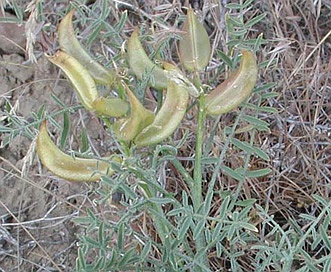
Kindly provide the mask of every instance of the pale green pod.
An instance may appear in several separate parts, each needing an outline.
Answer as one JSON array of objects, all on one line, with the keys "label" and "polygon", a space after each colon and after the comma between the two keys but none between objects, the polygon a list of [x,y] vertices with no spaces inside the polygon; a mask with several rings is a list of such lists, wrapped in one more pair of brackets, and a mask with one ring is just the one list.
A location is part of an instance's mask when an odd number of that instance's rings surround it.
[{"label": "pale green pod", "polygon": [[59,51],[52,56],[47,56],[48,60],[60,68],[66,75],[72,84],[74,88],[77,92],[81,102],[86,109],[92,112],[94,109],[91,103],[98,98],[98,93],[97,88],[95,82],[89,73],[83,65],[76,59],[70,55],[61,51]]},{"label": "pale green pod", "polygon": [[153,87],[158,90],[165,90],[167,87],[167,76],[164,70],[151,61],[145,51],[139,39],[139,31],[137,27],[132,34],[128,41],[127,53],[127,57],[129,65],[133,72],[139,80],[142,80],[144,76],[150,76],[149,85]]},{"label": "pale green pod", "polygon": [[66,154],[59,149],[54,143],[51,139],[47,131],[46,120],[41,124],[39,133],[37,139],[37,150],[38,156],[42,163],[47,169],[57,176],[63,179],[70,181],[82,182],[85,181],[97,181],[101,179],[101,175],[111,175],[115,172],[106,161],[112,160],[113,161],[120,162],[120,158],[116,157],[112,158],[95,159],[77,158],[72,157]]},{"label": "pale green pod", "polygon": [[64,51],[78,60],[88,71],[96,82],[96,83],[106,85],[110,85],[114,84],[117,80],[117,76],[115,71],[111,71],[107,69],[99,63],[93,59],[91,55],[82,47],[75,34],[72,22],[72,20],[75,10],[73,9],[63,18],[59,25],[58,32],[59,40],[59,44],[62,51]]},{"label": "pale green pod", "polygon": [[246,50],[242,50],[242,56],[240,64],[240,67],[223,82],[219,85],[210,93],[206,97],[205,102],[205,107],[207,114],[212,115],[219,115],[230,111],[241,104],[243,102],[250,96],[253,90],[257,80],[258,68],[254,54],[251,52]]},{"label": "pale green pod", "polygon": [[125,141],[129,141],[133,140],[136,135],[141,132],[142,129],[149,125],[153,122],[155,116],[153,112],[145,108],[140,102],[127,85],[123,82],[124,87],[126,91],[130,104],[131,111],[129,117],[118,120],[113,126],[114,133],[117,135],[118,139]]},{"label": "pale green pod", "polygon": [[123,99],[117,98],[112,98],[98,97],[97,99],[92,102],[92,106],[95,111],[99,115],[107,117],[121,117],[125,115],[129,110],[129,106],[128,102],[124,101]]},{"label": "pale green pod", "polygon": [[186,19],[183,26],[183,33],[182,38],[179,42],[179,53],[180,59],[184,67],[189,71],[200,71],[204,69],[208,64],[210,59],[211,51],[211,47],[209,38],[207,32],[203,26],[195,15],[193,9],[189,7],[187,14]]},{"label": "pale green pod", "polygon": [[134,143],[138,146],[145,146],[159,143],[165,139],[172,134],[179,125],[181,121],[185,115],[187,106],[188,105],[189,95],[186,89],[186,87],[181,84],[177,84],[175,81],[169,80],[166,96],[165,100],[155,118],[152,124],[151,124],[145,128],[138,134],[134,140]]}]

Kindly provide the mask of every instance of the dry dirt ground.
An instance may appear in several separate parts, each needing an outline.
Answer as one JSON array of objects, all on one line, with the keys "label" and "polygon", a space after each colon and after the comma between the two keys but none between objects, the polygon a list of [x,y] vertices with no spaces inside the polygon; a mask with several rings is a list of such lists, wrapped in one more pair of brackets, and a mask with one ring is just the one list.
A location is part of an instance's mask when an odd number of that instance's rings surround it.
[{"label": "dry dirt ground", "polygon": [[[44,104],[48,113],[59,110],[59,105],[51,96],[52,92],[67,105],[75,104],[76,100],[67,81],[59,78],[58,70],[47,61],[42,52],[44,43],[47,38],[52,39],[51,35],[45,36],[47,21],[38,22],[36,29],[36,43],[35,48],[36,64],[29,61],[26,50],[25,29],[14,24],[6,24],[0,20],[0,121],[3,126],[9,120],[2,118],[8,103],[12,106],[11,112],[26,128],[24,136],[20,130],[4,148],[9,133],[0,134],[0,271],[72,271],[77,257],[76,235],[81,230],[72,223],[71,219],[85,211],[87,207],[94,207],[94,187],[86,184],[69,183],[53,176],[42,168],[35,156],[35,149],[34,137],[37,133],[34,115]],[[331,77],[331,17],[331,5],[329,1],[266,0],[253,2],[252,10],[262,9],[266,14],[265,20],[254,28],[259,33],[264,33],[268,43],[260,52],[259,60],[276,61],[270,67],[261,72],[261,80],[278,83],[273,91],[279,92],[279,97],[271,101],[269,106],[277,107],[279,113],[265,118],[271,124],[271,133],[261,143],[272,159],[270,165],[274,170],[273,174],[267,177],[265,181],[273,180],[275,191],[271,200],[273,210],[283,211],[283,215],[300,212],[300,209],[309,204],[310,195],[314,193],[330,199],[330,189],[326,186],[331,180]],[[80,120],[88,129],[90,141],[101,154],[105,153],[103,146],[105,134],[97,119],[79,110],[71,120]],[[75,149],[75,138],[80,136],[78,122],[73,121],[70,132],[72,149]],[[146,5],[139,7],[151,15],[156,11],[152,6],[173,1],[147,1]],[[255,197],[267,198],[265,191],[270,184],[266,183],[256,184]],[[45,10],[51,14],[52,5],[45,0]],[[22,1],[22,10],[26,9],[28,2]],[[200,9],[203,5],[201,1],[194,1]],[[24,17],[25,24],[30,18],[28,12]],[[68,1],[62,1],[63,10]]]}]

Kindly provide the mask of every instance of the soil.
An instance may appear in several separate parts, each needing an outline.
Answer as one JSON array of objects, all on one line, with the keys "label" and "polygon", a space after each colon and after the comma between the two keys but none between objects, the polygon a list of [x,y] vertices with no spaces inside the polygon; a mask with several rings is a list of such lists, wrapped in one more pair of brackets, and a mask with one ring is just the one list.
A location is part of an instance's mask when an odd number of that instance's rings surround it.
[{"label": "soil", "polygon": [[[10,144],[0,150],[0,216],[1,220],[0,235],[1,240],[0,249],[0,267],[6,271],[57,271],[73,271],[77,255],[77,235],[80,229],[72,223],[71,219],[80,214],[81,209],[91,206],[93,199],[93,187],[89,184],[71,183],[60,179],[43,169],[35,154],[35,137],[37,133],[38,123],[33,128],[30,137],[23,131],[10,140]],[[77,100],[69,83],[65,80],[59,80],[58,70],[42,55],[35,64],[28,62],[24,56],[16,53],[7,54],[4,50],[0,62],[4,64],[0,68],[0,83],[1,89],[0,96],[6,99],[1,100],[1,107],[5,107],[6,100],[13,106],[12,112],[21,122],[31,125],[34,121],[32,112],[37,112],[43,104],[48,113],[59,111],[61,107],[50,97],[53,92],[65,105],[78,105]],[[84,126],[88,128],[89,139],[98,151],[105,152],[105,147],[103,143],[104,132],[98,120],[84,111],[82,115],[84,120]],[[80,137],[79,124],[71,123],[70,138],[70,144],[73,150],[78,147],[75,139]],[[54,140],[59,139],[59,130],[50,131],[54,136]],[[53,118],[61,125],[62,123],[62,114]],[[4,143],[7,135],[1,135],[0,140]],[[71,119],[80,119],[77,115]]]},{"label": "soil", "polygon": [[[30,131],[18,131],[17,135],[10,139],[10,145],[4,146],[8,135],[0,135],[1,148],[0,155],[0,271],[74,271],[77,254],[77,236],[79,229],[72,223],[71,219],[79,214],[80,208],[94,197],[88,199],[87,195],[91,192],[91,187],[85,184],[71,183],[58,179],[42,168],[35,154],[35,137],[37,133],[38,124],[31,126],[35,119],[32,112],[37,112],[44,104],[46,112],[53,112],[59,110],[59,106],[51,96],[52,92],[64,103],[70,105],[76,101],[70,86],[66,80],[59,80],[58,70],[40,52],[36,63],[29,62],[24,51],[26,39],[23,25],[0,23],[0,98],[1,113],[10,103],[11,107],[11,113],[20,123],[29,124]],[[97,129],[92,128],[99,124],[92,118],[86,118],[86,126],[91,128],[90,139],[100,136]],[[53,131],[54,139],[58,138],[58,131]],[[61,124],[61,116],[53,118]],[[6,122],[2,116],[0,122]],[[6,12],[6,17],[12,16]]]},{"label": "soil", "polygon": [[[77,211],[72,204],[82,205],[86,198],[82,192],[87,189],[85,185],[69,183],[54,178],[42,170],[34,154],[34,141],[23,135],[18,135],[11,139],[11,145],[1,149],[0,178],[0,193],[1,199],[0,216],[1,220],[0,235],[1,239],[0,250],[0,267],[5,271],[54,271],[54,267],[58,266],[63,271],[73,271],[76,255],[76,228],[70,221]],[[57,105],[50,99],[51,87],[57,75],[55,70],[44,57],[40,57],[36,64],[27,63],[22,55],[15,53],[7,52],[2,48],[4,52],[0,58],[1,65],[0,70],[0,76],[1,96],[7,98],[2,100],[2,108],[7,99],[12,105],[16,116],[20,116],[22,122],[28,122],[33,120],[31,113],[45,104],[48,112],[55,109]],[[67,84],[59,84],[55,93],[66,102],[69,98]],[[5,135],[1,135],[2,142]],[[32,135],[37,135],[35,130]]]}]

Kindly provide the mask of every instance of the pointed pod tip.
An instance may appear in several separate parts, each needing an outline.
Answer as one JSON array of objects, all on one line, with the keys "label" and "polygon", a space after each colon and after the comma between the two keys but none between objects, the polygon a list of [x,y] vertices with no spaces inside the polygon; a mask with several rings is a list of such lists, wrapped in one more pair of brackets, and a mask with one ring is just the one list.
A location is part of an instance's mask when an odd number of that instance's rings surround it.
[{"label": "pointed pod tip", "polygon": [[47,128],[47,121],[45,118],[41,123],[39,127],[39,131],[46,130]]},{"label": "pointed pod tip", "polygon": [[194,14],[194,10],[190,4],[189,7],[187,9],[187,15],[190,15]]},{"label": "pointed pod tip", "polygon": [[114,171],[108,161],[119,163],[121,162],[121,158],[114,155],[113,156],[99,159],[75,158],[66,154],[57,147],[50,137],[46,127],[46,120],[43,120],[40,126],[39,133],[37,137],[36,148],[38,156],[44,167],[57,176],[63,179],[70,181],[82,182],[83,181],[99,181],[102,175],[106,175],[110,176]]},{"label": "pointed pod tip", "polygon": [[139,28],[140,27],[136,26],[131,34],[131,38],[135,38],[134,39],[138,38],[139,34]]},{"label": "pointed pod tip", "polygon": [[58,29],[60,36],[62,32],[63,27],[64,28],[70,28],[70,30],[73,26],[72,27],[72,22],[73,16],[76,10],[74,9],[76,8],[74,8],[70,10],[62,19],[59,24]]},{"label": "pointed pod tip", "polygon": [[62,61],[60,62],[62,62],[66,59],[71,57],[72,58],[73,58],[65,52],[60,50],[59,50],[57,51],[52,55],[46,54],[45,53],[46,58],[50,61],[55,64],[61,59]]},{"label": "pointed pod tip", "polygon": [[72,8],[65,16],[67,18],[71,21],[72,21],[72,19],[76,11],[76,8]]},{"label": "pointed pod tip", "polygon": [[255,54],[250,50],[245,49],[241,49],[241,54],[244,56],[251,56],[255,58]]}]

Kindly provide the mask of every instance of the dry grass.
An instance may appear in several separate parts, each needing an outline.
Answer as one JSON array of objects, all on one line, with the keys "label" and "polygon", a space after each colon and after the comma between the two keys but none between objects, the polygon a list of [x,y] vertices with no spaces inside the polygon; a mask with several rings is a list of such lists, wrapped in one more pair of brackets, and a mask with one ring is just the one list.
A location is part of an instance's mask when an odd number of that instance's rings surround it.
[{"label": "dry grass", "polygon": [[[285,231],[290,227],[292,219],[304,232],[310,226],[298,216],[303,212],[317,217],[322,210],[311,195],[316,194],[330,201],[331,167],[331,19],[331,7],[327,0],[277,0],[254,1],[244,16],[248,19],[257,14],[266,13],[266,18],[252,29],[248,38],[255,38],[262,32],[267,42],[258,52],[259,63],[266,62],[266,68],[260,71],[259,84],[274,82],[278,84],[272,91],[279,93],[278,97],[269,99],[264,105],[279,109],[277,114],[260,114],[259,118],[270,123],[270,132],[262,132],[255,134],[254,145],[259,146],[269,154],[271,161],[267,163],[254,158],[250,163],[252,170],[269,166],[274,172],[266,177],[246,180],[240,195],[241,199],[255,198]],[[50,229],[54,232],[64,230],[56,222],[65,225],[64,232],[74,232],[70,221],[76,214],[85,212],[87,206],[92,208],[96,214],[114,216],[116,206],[95,206],[90,188],[84,187],[84,193],[73,194],[72,189],[64,190],[61,181],[46,176],[47,181],[39,185],[26,176],[21,177],[21,163],[17,168],[15,159],[6,157],[9,153],[4,151],[0,155],[2,162],[0,170],[5,173],[0,178],[7,182],[14,177],[20,182],[29,183],[36,190],[44,191],[46,196],[44,201],[47,206],[44,217],[27,219],[18,216],[30,205],[39,205],[37,200],[27,203],[22,200],[18,211],[11,210],[11,203],[0,202],[1,209],[5,211],[1,216],[0,239],[0,262],[11,258],[14,269],[0,266],[3,271],[19,271],[20,264],[24,263],[26,271],[52,271],[72,271],[74,263],[75,254],[72,249],[76,249],[74,235],[62,240],[66,245],[61,252],[54,252],[54,235],[49,233],[45,239],[41,236],[37,227],[40,221],[44,229]],[[165,40],[169,34],[176,36],[176,28],[184,13],[183,6],[187,1],[119,1],[115,0],[110,6],[112,15],[126,9],[130,12],[125,30],[129,31],[140,22],[147,30],[150,24],[155,25],[156,37],[159,41]],[[48,34],[35,21],[35,13],[27,14],[26,21],[33,24],[28,27],[28,56],[40,58],[46,44],[56,45],[54,34],[58,18],[54,19],[54,12],[64,12],[66,3],[62,2],[52,5],[52,1],[44,1],[46,17],[55,21]],[[191,1],[198,10],[200,17],[204,18],[213,42],[213,50],[220,49],[226,52],[228,48],[227,42],[229,38],[225,30],[225,12],[217,6],[230,1],[198,1]],[[192,169],[192,163],[184,160],[193,156],[195,141],[189,134],[188,140],[179,152],[185,167]],[[237,185],[236,181],[221,174],[216,189],[235,192]],[[222,64],[214,57],[205,76],[211,82],[221,81],[223,77],[214,79]],[[171,191],[178,192],[187,189],[174,171],[167,183]],[[248,253],[239,260],[245,271],[254,271],[251,263],[256,252],[248,249]],[[241,154],[231,150],[227,160],[228,166],[237,167],[243,164]],[[210,257],[212,269],[216,271],[220,267],[228,267],[230,261],[215,257],[211,252]],[[327,250],[310,250],[312,241],[307,240],[304,247],[311,257],[318,258],[327,254]],[[270,228],[261,226],[260,218],[255,218],[261,240],[268,236]],[[47,219],[48,212],[59,206],[65,206],[54,220]],[[222,135],[223,124],[232,123],[231,114],[221,118],[218,135]],[[218,155],[222,147],[221,138],[219,142],[215,141],[212,151],[214,155]],[[194,131],[195,127],[194,121],[186,120],[182,126]],[[237,135],[242,141],[250,141],[249,135],[244,132]],[[215,199],[213,211],[217,211],[221,200]],[[154,232],[147,226],[139,227],[142,232]],[[102,46],[105,54],[109,53],[106,42]],[[178,56],[172,52],[165,52],[169,56]],[[65,214],[69,205],[71,213]],[[86,117],[79,116],[81,123]],[[1,94],[0,98],[4,100],[5,94]],[[22,187],[22,194],[28,192]],[[35,37],[36,44],[32,45]],[[65,191],[66,196],[60,195]],[[139,219],[144,220],[143,214]],[[45,25],[48,21],[41,21]],[[101,5],[98,0],[96,5]]]},{"label": "dry grass", "polygon": [[265,187],[266,195],[261,195],[261,199],[266,199],[276,210],[286,213],[285,218],[291,217],[295,218],[302,209],[309,209],[312,200],[310,196],[315,193],[322,196],[326,199],[330,199],[330,190],[329,186],[331,174],[330,170],[330,117],[331,111],[330,98],[330,51],[331,31],[324,22],[331,19],[326,18],[329,9],[325,6],[314,5],[312,1],[297,1],[293,2],[283,1],[276,3],[269,0],[268,7],[270,11],[268,15],[272,28],[273,37],[268,37],[274,45],[269,48],[272,58],[277,59],[277,66],[273,69],[266,70],[265,73],[270,75],[274,81],[278,82],[279,98],[271,104],[279,109],[279,113],[270,121],[272,133],[263,143],[266,149],[270,151],[273,156],[272,167],[276,173]]}]

